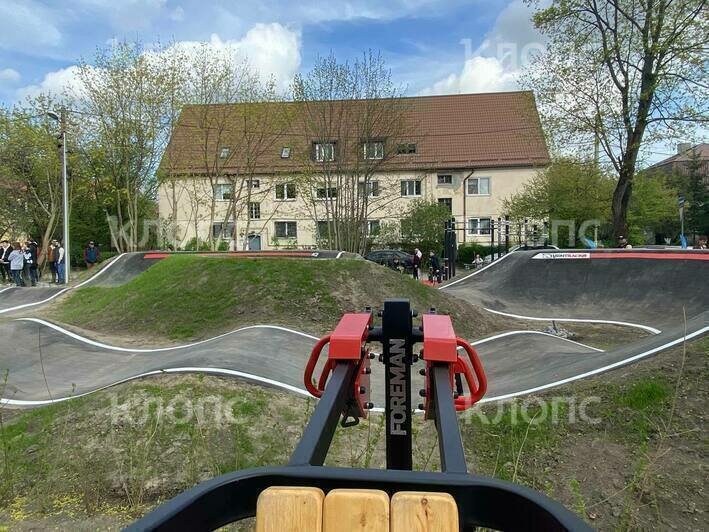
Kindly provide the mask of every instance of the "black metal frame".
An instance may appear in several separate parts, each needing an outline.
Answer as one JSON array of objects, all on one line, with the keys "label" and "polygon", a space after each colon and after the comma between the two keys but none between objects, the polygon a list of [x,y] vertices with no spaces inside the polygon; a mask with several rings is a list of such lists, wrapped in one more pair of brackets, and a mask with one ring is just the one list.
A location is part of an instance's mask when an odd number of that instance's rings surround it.
[{"label": "black metal frame", "polygon": [[211,530],[254,515],[259,494],[270,486],[308,486],[321,488],[325,492],[338,488],[380,489],[392,495],[399,491],[439,491],[451,494],[457,502],[461,530],[472,530],[479,526],[502,530],[534,529],[545,530],[591,530],[582,520],[559,504],[539,493],[515,484],[468,474],[462,440],[458,425],[449,364],[436,362],[429,365],[428,417],[434,419],[437,429],[442,473],[412,472],[411,397],[411,365],[418,359],[413,353],[414,344],[423,340],[423,331],[412,326],[412,311],[408,300],[387,300],[382,311],[382,326],[369,329],[367,342],[379,341],[383,344],[382,357],[386,373],[386,470],[330,468],[323,465],[339,420],[347,427],[357,404],[355,383],[363,361],[340,360],[336,363],[319,401],[288,466],[245,470],[224,475],[198,485],[162,505],[132,525],[127,530]]}]

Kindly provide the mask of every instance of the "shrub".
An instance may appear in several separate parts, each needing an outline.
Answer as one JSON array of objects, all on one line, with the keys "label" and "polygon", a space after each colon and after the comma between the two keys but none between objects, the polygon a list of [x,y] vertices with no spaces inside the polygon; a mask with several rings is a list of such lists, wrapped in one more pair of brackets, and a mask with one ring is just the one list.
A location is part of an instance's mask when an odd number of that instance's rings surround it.
[{"label": "shrub", "polygon": [[209,251],[210,249],[209,243],[201,240],[195,237],[194,237],[188,241],[184,247],[184,251]]},{"label": "shrub", "polygon": [[476,243],[465,243],[467,244],[462,244],[458,247],[457,256],[457,262],[464,264],[471,264],[478,253],[483,258],[493,252],[498,253],[505,253],[505,246],[501,245],[492,247],[488,245],[484,245]]}]

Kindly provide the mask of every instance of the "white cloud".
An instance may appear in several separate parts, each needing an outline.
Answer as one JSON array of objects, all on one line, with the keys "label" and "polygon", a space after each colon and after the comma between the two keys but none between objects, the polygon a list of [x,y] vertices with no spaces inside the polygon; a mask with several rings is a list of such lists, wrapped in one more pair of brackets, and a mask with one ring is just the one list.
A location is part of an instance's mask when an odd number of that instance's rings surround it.
[{"label": "white cloud", "polygon": [[460,42],[464,47],[465,59],[461,72],[451,74],[421,91],[422,94],[486,92],[510,90],[516,90],[521,70],[525,63],[530,60],[534,53],[543,48],[543,38],[535,29],[531,20],[533,9],[521,0],[514,0],[499,14],[492,28],[476,50],[471,49],[469,40],[464,39]]},{"label": "white cloud", "polygon": [[52,21],[53,17],[41,6],[33,2],[10,0],[3,0],[0,4],[0,48],[11,49],[22,49],[26,51],[32,49],[44,47],[54,47],[59,45],[62,39],[62,35]]},{"label": "white cloud", "polygon": [[[245,60],[257,71],[264,80],[273,76],[279,88],[285,89],[291,81],[300,67],[301,57],[300,51],[301,41],[299,32],[288,28],[278,23],[264,24],[259,23],[254,26],[240,39],[230,39],[224,40],[217,34],[212,34],[208,45],[216,53],[227,53],[233,56],[235,64]],[[189,51],[203,45],[200,41],[180,41],[174,45],[185,51]]]},{"label": "white cloud", "polygon": [[496,57],[485,57],[477,56],[465,62],[462,72],[458,74],[450,74],[447,78],[440,80],[421,92],[425,95],[432,94],[446,94],[488,92],[511,90],[516,88],[517,73],[505,70],[502,63]]},{"label": "white cloud", "polygon": [[[264,80],[273,76],[279,88],[285,89],[292,80],[300,65],[300,33],[289,29],[277,23],[271,24],[257,24],[248,31],[241,40],[222,40],[218,34],[213,34],[208,44],[216,53],[230,53],[236,63],[247,60],[251,66],[257,70]],[[50,93],[57,96],[67,93],[80,94],[81,84],[78,78],[79,66],[73,65],[56,71],[47,73],[41,82],[18,89],[16,95],[18,99],[36,96],[43,93]],[[173,45],[187,52],[204,44],[197,41],[181,41]]]},{"label": "white cloud", "polygon": [[21,75],[15,70],[10,68],[0,69],[0,83],[5,83],[12,84],[17,83],[21,79]]},{"label": "white cloud", "polygon": [[78,92],[82,89],[78,78],[79,66],[73,65],[57,71],[47,73],[40,83],[26,86],[19,89],[16,94],[19,100],[48,93],[59,97],[69,91]]}]

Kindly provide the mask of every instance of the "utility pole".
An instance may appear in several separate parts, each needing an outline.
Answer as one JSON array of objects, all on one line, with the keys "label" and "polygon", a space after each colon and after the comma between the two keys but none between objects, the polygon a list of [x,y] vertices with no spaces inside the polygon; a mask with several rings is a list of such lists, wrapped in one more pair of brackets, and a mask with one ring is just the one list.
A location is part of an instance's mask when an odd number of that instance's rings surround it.
[{"label": "utility pole", "polygon": [[67,110],[63,107],[58,115],[55,111],[48,111],[46,115],[58,122],[60,127],[61,151],[62,173],[63,207],[63,237],[65,268],[64,282],[68,284],[70,276],[70,255],[69,232],[69,197],[67,173],[66,127],[66,122]]},{"label": "utility pole", "polygon": [[66,136],[66,110],[62,107],[60,118],[60,124],[62,140],[62,170],[63,192],[63,210],[64,214],[63,221],[63,235],[65,255],[65,276],[64,280],[65,284],[69,284],[71,263],[70,257],[69,228],[69,198],[67,172],[67,159]]}]

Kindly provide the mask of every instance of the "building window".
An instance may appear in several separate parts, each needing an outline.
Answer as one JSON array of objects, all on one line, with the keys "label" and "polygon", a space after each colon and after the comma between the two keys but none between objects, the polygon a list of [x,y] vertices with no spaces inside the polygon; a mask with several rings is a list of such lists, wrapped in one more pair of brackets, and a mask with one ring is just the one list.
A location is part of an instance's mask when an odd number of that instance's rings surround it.
[{"label": "building window", "polygon": [[363,156],[365,160],[379,160],[384,158],[384,141],[371,141],[363,143]]},{"label": "building window", "polygon": [[260,219],[261,215],[260,208],[260,203],[258,202],[250,202],[249,205],[249,219],[254,219],[252,220]]},{"label": "building window", "polygon": [[230,222],[224,223],[218,222],[212,224],[212,237],[216,239],[225,238],[232,238],[234,234],[234,223]]},{"label": "building window", "polygon": [[297,238],[297,223],[293,221],[279,221],[274,223],[275,229],[275,234],[276,238]]},{"label": "building window", "polygon": [[469,218],[468,221],[467,231],[468,235],[490,235],[491,219],[489,218]]},{"label": "building window", "polygon": [[467,184],[467,195],[490,195],[490,177],[480,177],[478,178],[472,178],[468,179]]},{"label": "building window", "polygon": [[451,214],[452,212],[452,198],[439,198],[438,201],[439,204],[445,206]]},{"label": "building window", "polygon": [[367,236],[372,237],[376,236],[379,234],[380,230],[380,221],[378,220],[368,220],[367,223]]},{"label": "building window", "polygon": [[214,198],[217,200],[229,200],[233,199],[233,184],[216,184],[214,187]]},{"label": "building window", "polygon": [[247,186],[253,189],[256,188],[260,188],[260,180],[258,179],[247,179],[246,182]]},{"label": "building window", "polygon": [[222,147],[220,151],[220,156],[219,154],[220,159],[226,159],[229,157],[230,153],[230,148],[228,147]]},{"label": "building window", "polygon": [[331,199],[337,197],[337,187],[317,187],[316,190],[316,198],[324,200],[325,199]]},{"label": "building window", "polygon": [[396,154],[417,154],[417,145],[414,143],[402,143],[397,145]]},{"label": "building window", "polygon": [[421,180],[401,180],[401,196],[408,196],[410,197],[421,196]]},{"label": "building window", "polygon": [[358,195],[363,196],[365,192],[365,186],[366,188],[368,197],[378,197],[380,193],[379,184],[379,180],[373,180],[366,182],[358,182]]},{"label": "building window", "polygon": [[329,234],[329,230],[330,222],[326,221],[317,221],[317,236],[322,239],[324,238],[328,238]]},{"label": "building window", "polygon": [[290,157],[291,149],[290,147],[284,146],[281,150],[281,158],[285,159]]},{"label": "building window", "polygon": [[293,183],[281,183],[275,185],[275,194],[277,200],[294,200],[296,197],[296,185]]},{"label": "building window", "polygon": [[315,143],[314,148],[314,156],[315,160],[320,162],[331,161],[335,161],[335,144],[331,142],[329,143]]},{"label": "building window", "polygon": [[452,185],[453,183],[453,176],[450,174],[439,174],[437,177],[437,184],[440,185]]}]

